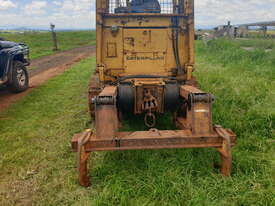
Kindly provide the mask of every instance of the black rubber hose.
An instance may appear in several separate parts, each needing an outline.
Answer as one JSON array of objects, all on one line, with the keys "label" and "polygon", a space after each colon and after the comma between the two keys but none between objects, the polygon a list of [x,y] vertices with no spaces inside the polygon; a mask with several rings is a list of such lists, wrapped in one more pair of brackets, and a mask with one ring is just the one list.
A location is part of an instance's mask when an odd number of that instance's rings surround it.
[{"label": "black rubber hose", "polygon": [[179,56],[178,37],[179,33],[178,32],[178,26],[179,22],[178,21],[178,17],[173,17],[172,22],[173,27],[172,32],[172,43],[173,51],[177,67],[177,69],[179,74],[183,74],[184,72],[183,70],[182,72],[181,64]]},{"label": "black rubber hose", "polygon": [[173,34],[172,41],[173,51],[177,67],[177,70],[180,71],[181,67],[180,61],[179,58],[178,47],[176,46],[178,43],[177,35],[178,37],[178,35],[176,31],[175,30],[174,28],[172,32],[172,36]]}]

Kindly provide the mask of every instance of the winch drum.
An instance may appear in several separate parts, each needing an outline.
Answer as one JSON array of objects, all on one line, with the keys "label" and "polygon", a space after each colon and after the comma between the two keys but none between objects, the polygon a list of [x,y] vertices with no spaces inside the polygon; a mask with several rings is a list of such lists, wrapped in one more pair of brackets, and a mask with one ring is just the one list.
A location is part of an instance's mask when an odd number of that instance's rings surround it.
[{"label": "winch drum", "polygon": [[[117,106],[121,112],[132,112],[134,111],[135,103],[135,88],[132,84],[128,83],[130,84],[120,84],[118,87]],[[179,103],[180,99],[179,91],[179,85],[176,83],[167,83],[164,87],[164,108],[165,112],[175,112]]]}]

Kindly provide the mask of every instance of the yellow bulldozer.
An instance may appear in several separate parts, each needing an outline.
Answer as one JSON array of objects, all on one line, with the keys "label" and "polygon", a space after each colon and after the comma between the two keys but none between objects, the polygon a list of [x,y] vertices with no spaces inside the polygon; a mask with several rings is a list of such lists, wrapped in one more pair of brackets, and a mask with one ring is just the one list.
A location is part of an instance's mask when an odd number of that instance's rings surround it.
[{"label": "yellow bulldozer", "polygon": [[[229,129],[225,129],[212,123],[212,114],[211,107],[214,100],[214,96],[197,88],[195,79],[193,75],[194,67],[194,0],[96,0],[96,71],[90,82],[88,100],[91,115],[95,122],[95,129],[89,129],[79,134],[75,134],[71,142],[73,151],[77,152],[79,179],[81,185],[86,187],[90,185],[87,168],[87,164],[90,153],[96,151],[108,151],[180,148],[216,148],[221,157],[221,173],[226,176],[230,175],[232,161],[231,148],[236,143],[236,135]],[[144,124],[149,128],[145,131],[134,131],[122,132],[118,129],[123,125],[123,118],[124,114],[139,115],[144,115]],[[177,130],[159,130],[156,126],[158,115],[170,113]]]}]

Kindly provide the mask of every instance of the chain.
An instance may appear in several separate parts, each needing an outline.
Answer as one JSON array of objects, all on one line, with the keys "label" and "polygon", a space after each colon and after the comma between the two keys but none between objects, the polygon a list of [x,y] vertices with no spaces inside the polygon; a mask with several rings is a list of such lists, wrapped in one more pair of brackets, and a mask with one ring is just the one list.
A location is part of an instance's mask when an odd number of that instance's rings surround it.
[{"label": "chain", "polygon": [[150,128],[153,128],[156,124],[156,118],[155,114],[151,112],[151,108],[145,115],[144,120],[146,126]]}]

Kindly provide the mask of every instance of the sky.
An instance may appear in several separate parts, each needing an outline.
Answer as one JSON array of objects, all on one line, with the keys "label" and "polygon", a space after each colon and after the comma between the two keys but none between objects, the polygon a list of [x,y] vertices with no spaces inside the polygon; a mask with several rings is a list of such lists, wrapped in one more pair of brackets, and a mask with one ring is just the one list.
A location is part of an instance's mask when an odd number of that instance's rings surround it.
[{"label": "sky", "polygon": [[[20,27],[43,28],[48,28],[50,23],[56,24],[57,28],[64,29],[91,29],[95,28],[95,0],[0,0],[0,27]],[[261,21],[270,21],[275,20],[275,0],[195,0],[195,14],[196,18],[195,20],[197,28],[204,27],[212,27],[218,25],[225,24],[229,20],[234,24],[249,23]]]}]

